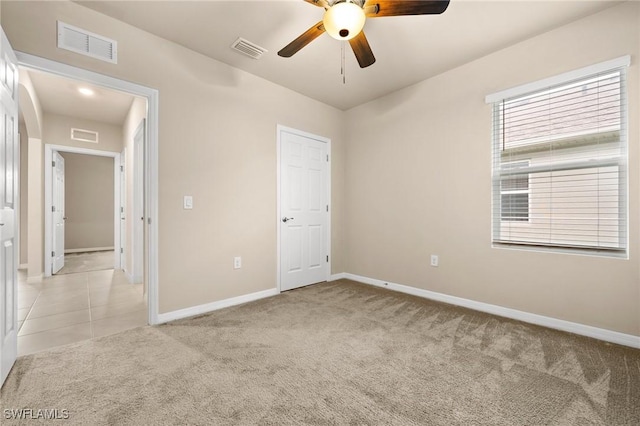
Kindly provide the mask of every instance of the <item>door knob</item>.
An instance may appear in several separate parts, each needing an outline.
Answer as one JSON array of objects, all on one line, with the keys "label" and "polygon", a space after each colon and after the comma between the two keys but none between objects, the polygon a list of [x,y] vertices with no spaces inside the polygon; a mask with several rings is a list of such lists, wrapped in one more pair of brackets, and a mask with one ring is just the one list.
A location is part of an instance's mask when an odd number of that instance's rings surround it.
[{"label": "door knob", "polygon": [[282,220],[282,222],[286,222],[285,223],[289,221],[289,220],[293,220],[295,218],[291,217],[290,218],[288,217],[283,217]]}]

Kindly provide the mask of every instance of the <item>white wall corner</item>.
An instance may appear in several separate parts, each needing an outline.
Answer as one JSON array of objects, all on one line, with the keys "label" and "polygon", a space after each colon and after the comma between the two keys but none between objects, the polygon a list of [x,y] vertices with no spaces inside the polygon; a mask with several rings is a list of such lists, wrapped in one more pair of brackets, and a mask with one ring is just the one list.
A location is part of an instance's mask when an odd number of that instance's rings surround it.
[{"label": "white wall corner", "polygon": [[358,282],[388,289],[428,299],[441,302],[520,321],[597,339],[609,342],[640,349],[640,336],[632,335],[549,317],[476,301],[417,288],[348,273],[344,273],[344,278]]},{"label": "white wall corner", "polygon": [[258,300],[280,294],[277,288],[271,289],[240,296],[209,303],[179,310],[158,314],[156,324],[160,324],[176,320],[204,314],[225,308]]}]

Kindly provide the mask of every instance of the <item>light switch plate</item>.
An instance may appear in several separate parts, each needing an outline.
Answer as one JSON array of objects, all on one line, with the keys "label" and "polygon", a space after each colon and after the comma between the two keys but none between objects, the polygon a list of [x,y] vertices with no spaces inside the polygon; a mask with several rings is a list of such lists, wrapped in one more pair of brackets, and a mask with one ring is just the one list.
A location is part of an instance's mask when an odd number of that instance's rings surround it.
[{"label": "light switch plate", "polygon": [[186,209],[193,209],[193,197],[188,195],[186,195],[185,197],[184,195],[183,208]]},{"label": "light switch plate", "polygon": [[241,257],[237,256],[238,257],[234,257],[234,269],[240,269],[242,266],[242,261]]},{"label": "light switch plate", "polygon": [[439,259],[438,255],[431,255],[431,266],[436,267],[438,267],[439,263]]}]

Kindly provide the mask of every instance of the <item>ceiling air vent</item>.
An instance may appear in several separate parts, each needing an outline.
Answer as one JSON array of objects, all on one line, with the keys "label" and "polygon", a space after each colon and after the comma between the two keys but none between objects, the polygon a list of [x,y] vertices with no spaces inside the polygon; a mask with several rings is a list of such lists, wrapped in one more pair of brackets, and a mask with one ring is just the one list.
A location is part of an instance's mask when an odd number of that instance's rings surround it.
[{"label": "ceiling air vent", "polygon": [[238,38],[231,46],[231,48],[243,54],[258,60],[263,54],[267,52],[267,50],[261,47],[242,38]]},{"label": "ceiling air vent", "polygon": [[95,143],[99,143],[99,133],[95,131],[80,129],[75,128],[71,128],[71,140],[86,142]]},{"label": "ceiling air vent", "polygon": [[117,63],[117,41],[98,35],[62,22],[58,21],[58,47],[64,49],[112,63]]}]

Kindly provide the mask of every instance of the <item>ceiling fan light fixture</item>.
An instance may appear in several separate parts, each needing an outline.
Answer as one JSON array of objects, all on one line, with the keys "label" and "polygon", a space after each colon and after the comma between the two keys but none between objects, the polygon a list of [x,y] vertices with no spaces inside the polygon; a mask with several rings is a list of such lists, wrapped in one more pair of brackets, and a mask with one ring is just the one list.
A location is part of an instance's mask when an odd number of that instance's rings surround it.
[{"label": "ceiling fan light fixture", "polygon": [[349,1],[346,1],[335,4],[326,11],[323,18],[324,27],[327,33],[336,40],[350,40],[359,34],[362,30],[364,26],[366,17],[363,9],[358,5]]}]

